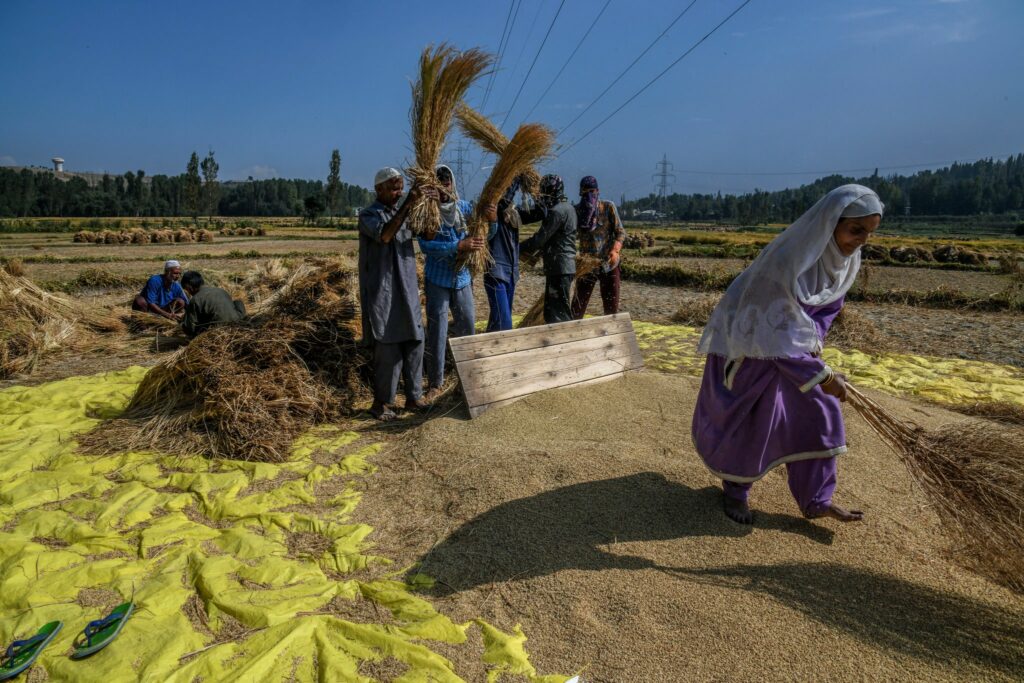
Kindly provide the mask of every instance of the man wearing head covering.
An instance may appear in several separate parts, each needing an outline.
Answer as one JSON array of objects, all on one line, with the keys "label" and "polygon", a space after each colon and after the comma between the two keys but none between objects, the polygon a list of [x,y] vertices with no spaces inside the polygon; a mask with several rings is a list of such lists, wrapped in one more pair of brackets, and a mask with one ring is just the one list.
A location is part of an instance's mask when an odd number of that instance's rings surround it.
[{"label": "man wearing head covering", "polygon": [[541,221],[541,226],[535,234],[520,244],[521,253],[528,256],[540,251],[543,256],[545,278],[544,323],[566,322],[572,319],[570,305],[570,292],[575,273],[577,217],[574,209],[564,194],[564,184],[558,175],[548,174],[541,179],[537,206],[531,210],[518,209],[522,225]]},{"label": "man wearing head covering", "polygon": [[490,309],[486,332],[512,329],[512,307],[515,289],[519,279],[519,230],[521,225],[519,214],[515,205],[515,196],[519,189],[521,182],[518,178],[505,192],[498,204],[486,207],[486,216],[490,223],[488,237],[488,245],[492,260],[484,276],[484,286]]},{"label": "man wearing head covering", "polygon": [[707,468],[723,481],[725,513],[736,522],[748,524],[753,520],[747,500],[751,485],[776,466],[787,465],[789,489],[807,518],[829,516],[846,522],[862,519],[860,511],[844,509],[832,502],[837,476],[836,457],[847,450],[840,403],[846,396],[845,380],[820,358],[823,341],[860,269],[860,249],[879,226],[884,208],[877,195],[865,186],[850,184],[832,190],[764,248],[754,262],[733,281],[709,319],[698,348],[708,356],[692,424],[693,443]]},{"label": "man wearing head covering", "polygon": [[187,336],[193,338],[212,327],[242,321],[246,315],[245,307],[242,301],[233,299],[227,291],[221,288],[206,284],[201,274],[196,271],[186,271],[181,278],[181,286],[189,294],[189,301],[185,308],[181,326]]},{"label": "man wearing head covering", "polygon": [[174,259],[165,261],[163,274],[156,274],[150,277],[142,290],[134,299],[132,309],[138,311],[149,312],[176,321],[182,318],[184,309],[188,299],[179,282],[182,272],[180,262]]},{"label": "man wearing head covering", "polygon": [[613,202],[600,199],[597,179],[593,176],[585,176],[580,182],[580,202],[576,206],[579,241],[579,254],[599,259],[600,267],[577,279],[575,292],[572,303],[572,318],[582,319],[586,313],[594,285],[599,283],[604,315],[610,315],[619,312],[620,272],[620,252],[625,239],[625,232]]},{"label": "man wearing head covering", "polygon": [[[468,237],[466,218],[461,207],[453,174],[448,166],[442,165],[435,169],[440,189],[441,224],[432,237],[420,236],[418,240],[420,249],[425,256],[424,278],[427,320],[425,351],[425,366],[428,384],[427,402],[433,401],[441,389],[444,379],[447,336],[457,337],[474,334],[475,314],[470,272],[467,266],[458,264],[459,255],[479,250],[484,246],[484,237]],[[452,314],[452,326],[449,330],[448,313]]]},{"label": "man wearing head covering", "polygon": [[397,392],[399,377],[403,378],[407,410],[421,409],[427,405],[422,399],[423,328],[421,315],[413,236],[405,222],[410,209],[421,194],[437,199],[436,190],[422,191],[414,184],[405,201],[401,202],[404,184],[402,174],[396,169],[388,167],[378,171],[374,179],[376,200],[360,212],[358,223],[360,238],[358,262],[360,301],[364,344],[373,346],[374,398],[370,413],[379,420],[391,420],[397,416],[392,409]]}]

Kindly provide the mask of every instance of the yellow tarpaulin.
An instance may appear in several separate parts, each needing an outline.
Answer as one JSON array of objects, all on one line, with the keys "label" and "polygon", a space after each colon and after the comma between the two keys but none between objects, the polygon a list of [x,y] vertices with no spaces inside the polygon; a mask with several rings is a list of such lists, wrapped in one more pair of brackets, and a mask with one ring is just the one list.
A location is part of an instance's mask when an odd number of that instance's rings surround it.
[{"label": "yellow tarpaulin", "polygon": [[[455,624],[398,578],[406,572],[367,552],[370,527],[348,521],[361,496],[350,480],[373,469],[368,460],[381,446],[363,442],[357,434],[326,426],[296,441],[291,462],[271,464],[135,453],[100,457],[76,454],[74,436],[121,409],[146,370],[137,367],[126,371],[0,391],[0,635],[5,642],[34,633],[44,622],[61,619],[66,627],[38,661],[53,680],[154,681],[234,680],[371,681],[374,663],[387,660],[401,683],[463,681],[449,660],[435,651],[437,644],[462,645],[476,638],[492,682],[514,674],[539,683],[560,683],[566,676],[539,676],[528,659],[521,630],[506,634],[483,621]],[[114,644],[92,658],[74,662],[67,657],[74,635],[116,603],[131,598],[138,608]]]}]

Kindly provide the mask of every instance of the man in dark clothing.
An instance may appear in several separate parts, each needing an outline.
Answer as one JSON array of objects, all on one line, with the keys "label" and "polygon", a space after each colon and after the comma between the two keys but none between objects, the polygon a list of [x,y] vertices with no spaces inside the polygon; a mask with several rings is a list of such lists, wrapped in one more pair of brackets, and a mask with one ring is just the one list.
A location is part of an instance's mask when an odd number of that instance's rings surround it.
[{"label": "man in dark clothing", "polygon": [[233,300],[228,292],[223,289],[205,284],[201,274],[195,271],[186,271],[181,279],[181,286],[190,296],[181,325],[186,335],[192,338],[212,327],[218,325],[237,322],[245,318],[246,313],[244,305],[240,300]]},{"label": "man in dark clothing", "polygon": [[379,170],[375,177],[376,200],[359,213],[359,252],[358,263],[360,302],[362,317],[363,343],[373,347],[374,399],[370,414],[381,421],[393,420],[397,414],[388,406],[394,403],[400,375],[404,378],[407,411],[429,407],[422,397],[424,338],[414,246],[415,237],[405,223],[409,211],[421,194],[435,201],[439,198],[436,190],[422,190],[414,185],[401,204],[404,182],[400,171],[390,167]]},{"label": "man in dark clothing", "polygon": [[532,237],[521,243],[520,248],[524,255],[542,252],[546,282],[544,306],[544,323],[564,322],[571,320],[570,293],[575,274],[577,218],[575,209],[568,201],[564,193],[564,184],[558,175],[545,175],[541,181],[537,207],[529,211],[518,209],[522,225],[541,221],[541,227]]},{"label": "man in dark clothing", "polygon": [[512,308],[515,288],[519,278],[519,239],[520,219],[514,200],[521,182],[517,179],[506,191],[496,207],[490,205],[486,208],[485,215],[490,224],[488,238],[489,251],[493,260],[484,276],[484,286],[490,307],[490,311],[486,332],[506,330],[512,329]]}]

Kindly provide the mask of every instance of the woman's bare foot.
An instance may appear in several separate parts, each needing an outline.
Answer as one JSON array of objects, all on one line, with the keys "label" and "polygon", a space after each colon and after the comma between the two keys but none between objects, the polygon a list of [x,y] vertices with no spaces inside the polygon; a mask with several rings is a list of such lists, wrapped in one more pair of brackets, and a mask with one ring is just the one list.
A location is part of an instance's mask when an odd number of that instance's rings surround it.
[{"label": "woman's bare foot", "polygon": [[753,516],[747,501],[734,498],[727,495],[724,498],[724,509],[726,516],[738,523],[747,525],[752,524]]},{"label": "woman's bare foot", "polygon": [[856,510],[848,510],[832,503],[826,508],[819,512],[811,515],[805,515],[809,519],[813,519],[823,517],[831,517],[840,521],[845,522],[861,521],[863,518],[863,512]]}]

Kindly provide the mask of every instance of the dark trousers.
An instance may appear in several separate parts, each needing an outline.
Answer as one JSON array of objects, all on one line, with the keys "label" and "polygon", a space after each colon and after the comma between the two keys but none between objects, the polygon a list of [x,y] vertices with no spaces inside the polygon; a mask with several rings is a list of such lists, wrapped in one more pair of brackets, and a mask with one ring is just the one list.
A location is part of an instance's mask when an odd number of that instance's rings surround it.
[{"label": "dark trousers", "polygon": [[568,321],[572,320],[570,302],[570,293],[575,274],[546,274],[546,281],[544,307],[544,320],[546,324]]},{"label": "dark trousers", "polygon": [[594,271],[576,281],[576,288],[572,303],[572,319],[579,319],[583,318],[587,310],[594,286],[599,282],[604,315],[618,314],[620,297],[620,269],[617,264],[611,271],[607,272]]},{"label": "dark trousers", "polygon": [[400,375],[404,380],[406,399],[418,401],[422,396],[423,359],[424,345],[422,340],[412,340],[403,342],[386,344],[378,342],[374,344],[374,400],[382,404],[394,404]]},{"label": "dark trousers", "polygon": [[512,305],[516,283],[496,279],[485,274],[484,279],[484,286],[490,309],[486,331],[489,332],[507,330],[512,329]]}]

